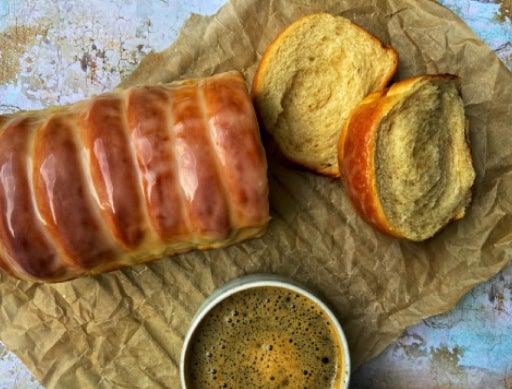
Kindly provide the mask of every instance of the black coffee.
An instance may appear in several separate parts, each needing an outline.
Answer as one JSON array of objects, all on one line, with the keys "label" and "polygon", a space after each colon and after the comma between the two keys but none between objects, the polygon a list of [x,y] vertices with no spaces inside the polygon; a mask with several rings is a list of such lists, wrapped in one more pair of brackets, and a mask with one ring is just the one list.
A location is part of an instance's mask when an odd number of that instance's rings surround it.
[{"label": "black coffee", "polygon": [[335,388],[340,386],[342,367],[342,350],[332,322],[315,303],[306,297],[283,288],[275,287],[259,287],[236,293],[213,308],[200,324],[196,331],[196,337],[192,340],[187,362],[188,387],[193,388]]}]

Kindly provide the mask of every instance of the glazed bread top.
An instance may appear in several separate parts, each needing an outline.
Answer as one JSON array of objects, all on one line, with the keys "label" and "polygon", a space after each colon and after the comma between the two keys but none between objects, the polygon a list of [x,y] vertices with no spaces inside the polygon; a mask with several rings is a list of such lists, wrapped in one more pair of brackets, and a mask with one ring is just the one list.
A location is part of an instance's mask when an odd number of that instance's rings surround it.
[{"label": "glazed bread top", "polygon": [[339,159],[343,182],[348,194],[359,213],[374,226],[391,235],[416,241],[421,241],[431,237],[452,220],[462,218],[471,199],[471,189],[475,176],[467,135],[467,129],[463,103],[460,93],[460,79],[452,74],[418,76],[392,85],[388,90],[372,94],[354,109],[343,130],[339,145]]},{"label": "glazed bread top", "polygon": [[94,274],[147,261],[168,254],[174,254],[190,250],[220,247],[263,234],[269,218],[265,152],[261,144],[257,121],[244,79],[239,72],[229,72],[208,78],[159,85],[134,87],[124,91],[106,94],[68,106],[2,116],[0,120],[0,264],[10,273],[20,278],[36,281],[59,281],[85,274]]},{"label": "glazed bread top", "polygon": [[397,53],[390,47],[383,45],[377,38],[344,17],[321,13],[302,17],[282,31],[264,53],[255,74],[252,87],[252,95],[258,115],[263,126],[273,137],[284,155],[292,161],[316,172],[331,176],[338,176],[337,145],[341,129],[350,111],[368,94],[385,87],[394,76],[398,63]]}]

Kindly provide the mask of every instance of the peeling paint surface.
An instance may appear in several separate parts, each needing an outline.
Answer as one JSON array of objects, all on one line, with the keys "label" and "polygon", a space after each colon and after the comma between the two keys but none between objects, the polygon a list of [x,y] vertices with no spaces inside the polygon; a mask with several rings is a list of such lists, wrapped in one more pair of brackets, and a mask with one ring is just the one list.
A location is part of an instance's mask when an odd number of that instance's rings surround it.
[{"label": "peeling paint surface", "polygon": [[[183,22],[191,13],[210,14],[215,13],[225,0],[177,0],[91,0],[83,2],[68,0],[0,0],[0,61],[10,66],[0,66],[0,114],[21,109],[37,109],[52,105],[66,104],[112,89],[123,76],[131,72],[147,53],[164,49],[175,39]],[[452,311],[427,319],[408,329],[378,357],[366,363],[353,374],[351,388],[498,388],[512,388],[512,274],[512,264],[490,280],[476,287],[464,297]],[[440,2],[458,14],[500,57],[508,67],[512,70],[512,0],[441,0]],[[41,387],[19,360],[0,343],[0,388],[15,388],[40,389]]]},{"label": "peeling paint surface", "polygon": [[401,338],[392,344],[378,357],[364,364],[353,376],[352,387],[357,388],[447,388],[480,388],[507,389],[512,388],[512,314],[512,266],[510,265],[492,279],[476,287],[463,297],[454,309],[449,312],[426,319],[405,331]]},{"label": "peeling paint surface", "polygon": [[507,66],[512,71],[512,0],[442,0],[438,1],[450,9],[465,21],[472,30],[494,50]]},{"label": "peeling paint surface", "polygon": [[12,389],[32,389],[41,388],[40,384],[37,381],[19,360],[14,354],[10,352],[0,342],[0,388],[5,389],[9,388]]},{"label": "peeling paint surface", "polygon": [[53,105],[63,105],[110,90],[135,68],[142,58],[150,52],[162,50],[174,41],[184,21],[191,13],[210,14],[215,13],[225,1],[176,0],[168,1],[129,0],[125,1],[109,0],[72,1],[68,0],[48,1],[26,0],[0,0],[0,61],[7,62],[0,73],[0,114],[19,109],[38,109]]}]

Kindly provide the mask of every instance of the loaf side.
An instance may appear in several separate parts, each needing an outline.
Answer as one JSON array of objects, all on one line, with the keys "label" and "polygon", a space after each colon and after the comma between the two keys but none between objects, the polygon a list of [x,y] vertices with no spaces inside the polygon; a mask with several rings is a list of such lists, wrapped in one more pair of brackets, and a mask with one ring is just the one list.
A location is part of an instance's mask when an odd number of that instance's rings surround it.
[{"label": "loaf side", "polygon": [[228,72],[211,77],[159,85],[135,87],[114,93],[108,93],[68,106],[2,116],[0,136],[0,265],[9,273],[19,278],[34,281],[62,281],[83,275],[100,273],[195,249],[219,248],[262,235],[269,220],[267,166],[256,117],[244,79],[239,72]]}]

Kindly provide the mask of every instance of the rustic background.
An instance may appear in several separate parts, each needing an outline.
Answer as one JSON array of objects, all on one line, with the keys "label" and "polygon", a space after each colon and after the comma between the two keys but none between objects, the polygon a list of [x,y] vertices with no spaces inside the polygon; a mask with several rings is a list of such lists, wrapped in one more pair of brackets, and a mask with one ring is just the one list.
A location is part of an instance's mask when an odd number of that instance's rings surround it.
[{"label": "rustic background", "polygon": [[[33,109],[75,101],[84,96],[109,90],[128,74],[147,53],[167,47],[174,39],[184,20],[192,13],[213,14],[225,1],[218,0],[205,2],[178,0],[145,1],[95,0],[84,2],[59,0],[55,1],[27,0],[0,0],[0,60],[10,64],[9,71],[0,72],[0,113],[21,109]],[[406,330],[401,338],[392,344],[378,357],[366,363],[354,373],[351,385],[355,388],[417,388],[442,387],[512,388],[512,265],[488,281],[476,287],[462,299],[452,311],[425,320]],[[503,60],[512,70],[512,1],[466,0],[441,0],[440,2],[459,15]],[[40,386],[17,358],[0,344],[0,388],[39,388]]]}]

